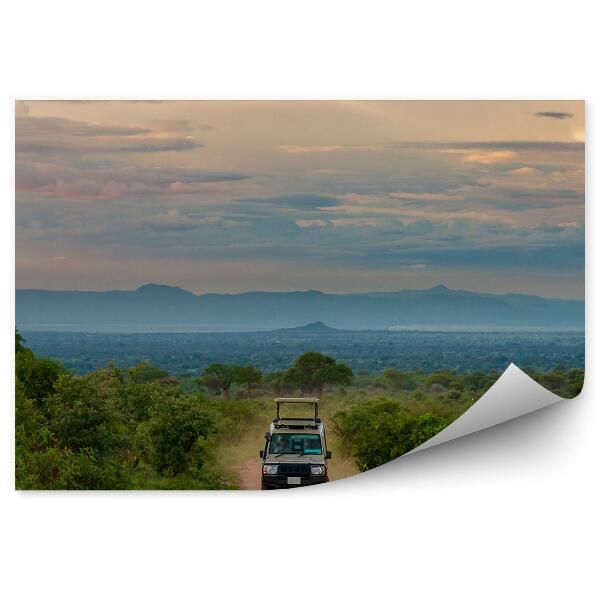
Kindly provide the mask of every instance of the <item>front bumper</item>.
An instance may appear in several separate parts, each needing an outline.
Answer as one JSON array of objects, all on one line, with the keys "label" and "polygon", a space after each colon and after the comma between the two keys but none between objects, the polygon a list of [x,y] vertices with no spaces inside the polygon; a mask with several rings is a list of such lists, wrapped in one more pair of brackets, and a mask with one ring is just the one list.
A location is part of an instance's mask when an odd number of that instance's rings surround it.
[{"label": "front bumper", "polygon": [[312,475],[309,477],[300,477],[300,484],[288,484],[288,476],[283,476],[275,475],[277,476],[263,475],[261,480],[262,486],[261,484],[262,489],[287,489],[319,484],[328,482],[330,478],[326,475]]}]

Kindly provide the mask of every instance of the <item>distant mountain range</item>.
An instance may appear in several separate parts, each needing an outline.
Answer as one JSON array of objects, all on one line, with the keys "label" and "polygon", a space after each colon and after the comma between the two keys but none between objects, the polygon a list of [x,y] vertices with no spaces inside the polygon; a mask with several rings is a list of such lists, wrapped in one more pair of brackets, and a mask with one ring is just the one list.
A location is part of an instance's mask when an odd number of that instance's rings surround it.
[{"label": "distant mountain range", "polygon": [[331,332],[332,328],[351,330],[380,330],[391,329],[479,331],[496,330],[584,330],[584,302],[577,300],[547,299],[532,295],[514,294],[499,295],[453,290],[441,285],[425,290],[340,294],[331,294],[318,291],[290,292],[250,292],[238,294],[209,294],[197,295],[177,287],[149,284],[132,291],[59,291],[24,289],[16,291],[16,324],[22,330],[114,332],[209,331],[245,331],[303,327]]}]

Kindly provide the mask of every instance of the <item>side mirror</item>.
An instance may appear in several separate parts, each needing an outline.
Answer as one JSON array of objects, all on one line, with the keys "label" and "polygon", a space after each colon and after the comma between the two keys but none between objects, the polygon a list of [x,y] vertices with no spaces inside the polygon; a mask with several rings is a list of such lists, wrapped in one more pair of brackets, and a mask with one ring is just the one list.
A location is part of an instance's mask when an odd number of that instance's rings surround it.
[{"label": "side mirror", "polygon": [[271,436],[270,432],[266,432],[264,436],[265,439],[268,440],[272,437]]},{"label": "side mirror", "polygon": [[327,459],[331,459],[332,454],[331,451],[328,450],[326,453],[326,454],[325,458]]},{"label": "side mirror", "polygon": [[259,452],[259,457],[262,459],[264,456],[264,452],[265,451],[261,450]]}]

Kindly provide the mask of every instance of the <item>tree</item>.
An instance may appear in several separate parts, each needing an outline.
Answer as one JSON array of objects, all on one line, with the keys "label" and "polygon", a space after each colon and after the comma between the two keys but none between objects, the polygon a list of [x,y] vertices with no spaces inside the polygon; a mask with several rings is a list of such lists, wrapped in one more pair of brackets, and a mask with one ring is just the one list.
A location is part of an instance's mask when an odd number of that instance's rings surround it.
[{"label": "tree", "polygon": [[214,393],[220,391],[222,400],[228,400],[230,396],[230,391],[231,385],[236,381],[236,367],[225,365],[218,363],[213,363],[204,369],[200,381],[203,385]]},{"label": "tree", "polygon": [[131,368],[126,371],[131,380],[135,383],[144,383],[168,377],[170,375],[167,371],[154,366],[147,361],[145,361]]},{"label": "tree", "polygon": [[116,396],[120,383],[115,370],[100,370],[81,377],[76,377],[66,373],[61,375],[55,384],[55,393],[45,401],[44,406],[57,447],[74,451],[91,450],[98,458],[109,459],[122,448],[127,446],[128,441],[124,430],[121,412],[117,409]]},{"label": "tree", "polygon": [[468,390],[475,391],[480,391],[486,389],[494,382],[490,380],[488,375],[479,371],[463,374],[463,381]]},{"label": "tree", "polygon": [[214,446],[218,419],[221,426],[225,425],[224,408],[231,409],[233,419],[248,422],[253,414],[252,404],[242,403],[246,413],[240,417],[239,407],[232,403],[219,403],[204,400],[200,394],[184,394],[178,385],[167,389],[158,380],[146,381],[149,371],[146,367],[133,373],[111,366],[79,377],[55,368],[57,364],[49,359],[39,359],[16,337],[18,375],[15,387],[15,486],[19,489],[218,489],[232,485],[215,465]]},{"label": "tree", "polygon": [[159,474],[167,476],[177,475],[189,471],[197,473],[201,468],[205,459],[207,437],[216,432],[214,415],[209,407],[192,396],[161,396],[151,408],[151,418],[139,426],[136,438],[137,442],[145,458]]},{"label": "tree", "polygon": [[234,367],[234,372],[235,382],[245,386],[249,397],[251,386],[260,383],[262,379],[262,371],[253,365],[243,365]]},{"label": "tree", "polygon": [[64,371],[64,367],[59,362],[47,357],[37,358],[31,350],[23,345],[24,340],[20,334],[16,332],[15,340],[16,344],[16,366],[15,370],[16,378],[23,386],[24,393],[29,398],[36,400],[40,400],[49,396],[54,391],[54,385],[58,378]]},{"label": "tree", "polygon": [[127,474],[122,459],[128,445],[121,416],[114,403],[114,393],[118,380],[113,370],[104,370],[79,378],[63,372],[52,386],[53,392],[49,397],[33,399],[26,397],[24,384],[17,379],[16,402],[16,485],[18,489],[123,489],[127,484]]},{"label": "tree", "polygon": [[325,384],[349,385],[351,383],[353,374],[351,369],[347,365],[340,363],[339,365],[333,358],[317,352],[307,352],[298,357],[295,361],[291,369],[289,369],[286,375],[286,380],[291,383],[302,389],[302,393],[307,393],[315,396],[321,399]]},{"label": "tree", "polygon": [[264,383],[268,385],[277,396],[281,396],[287,393],[286,391],[289,385],[289,381],[287,377],[287,371],[274,371],[267,374],[263,379]]}]

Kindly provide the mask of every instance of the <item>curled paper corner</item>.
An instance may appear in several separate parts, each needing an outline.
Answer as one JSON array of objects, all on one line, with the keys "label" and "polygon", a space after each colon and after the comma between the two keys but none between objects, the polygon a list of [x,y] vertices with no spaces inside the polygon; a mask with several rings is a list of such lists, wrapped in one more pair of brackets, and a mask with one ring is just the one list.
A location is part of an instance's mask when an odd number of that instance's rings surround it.
[{"label": "curled paper corner", "polygon": [[535,381],[515,365],[511,363],[491,388],[464,413],[443,430],[407,454],[411,454],[496,425],[551,405],[564,399],[551,392]]}]

